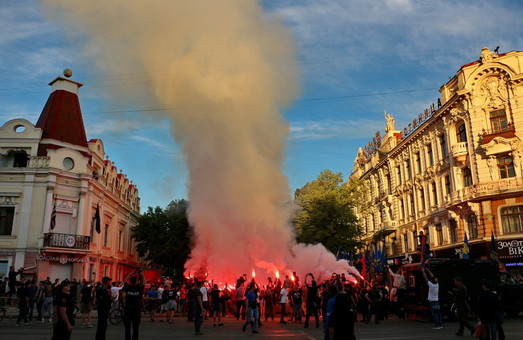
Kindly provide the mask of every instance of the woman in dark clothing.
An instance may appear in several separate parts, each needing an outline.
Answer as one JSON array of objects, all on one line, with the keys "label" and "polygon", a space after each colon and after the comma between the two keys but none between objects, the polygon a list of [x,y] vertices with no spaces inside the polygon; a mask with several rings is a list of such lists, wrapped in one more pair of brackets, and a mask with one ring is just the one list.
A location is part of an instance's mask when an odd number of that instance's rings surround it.
[{"label": "woman in dark clothing", "polygon": [[355,316],[350,296],[346,293],[341,293],[336,296],[334,304],[334,309],[329,322],[329,328],[331,331],[331,340],[355,340],[354,330]]},{"label": "woman in dark clothing", "polygon": [[53,330],[52,340],[69,340],[71,335],[74,324],[74,305],[73,300],[70,294],[71,282],[66,280],[57,287],[56,296],[54,299]]}]

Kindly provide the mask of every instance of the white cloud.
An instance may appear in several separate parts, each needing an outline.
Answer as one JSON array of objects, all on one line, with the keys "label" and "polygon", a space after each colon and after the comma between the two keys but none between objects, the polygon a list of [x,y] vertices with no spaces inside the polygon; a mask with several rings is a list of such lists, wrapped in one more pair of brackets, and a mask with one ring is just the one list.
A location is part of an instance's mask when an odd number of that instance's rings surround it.
[{"label": "white cloud", "polygon": [[358,120],[343,120],[339,121],[333,120],[311,121],[306,121],[291,123],[291,126],[289,140],[313,140],[340,139],[352,140],[351,139],[367,138],[374,135],[377,126],[385,125],[384,121],[377,121],[362,119]]},{"label": "white cloud", "polygon": [[[501,51],[517,50],[522,39],[514,32],[521,32],[522,24],[520,18],[523,13],[523,8],[519,2],[503,1],[503,5],[488,0],[469,1],[373,0],[305,0],[297,2],[280,2],[274,10],[276,14],[282,16],[290,26],[297,42],[298,54],[306,73],[311,74],[311,78],[328,83],[335,79],[338,85],[341,77],[346,82],[354,81],[352,73],[364,67],[384,67],[390,63],[393,68],[398,59],[406,60],[426,66],[456,65],[456,59],[461,61],[477,59],[483,46],[494,48],[504,42]],[[322,67],[326,62],[329,67]]]}]

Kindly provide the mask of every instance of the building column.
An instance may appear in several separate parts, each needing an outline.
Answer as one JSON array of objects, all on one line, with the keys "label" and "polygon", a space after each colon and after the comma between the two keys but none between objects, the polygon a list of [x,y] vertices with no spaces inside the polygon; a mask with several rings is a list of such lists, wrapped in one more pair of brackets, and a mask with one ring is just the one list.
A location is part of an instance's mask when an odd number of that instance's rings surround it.
[{"label": "building column", "polygon": [[23,192],[22,196],[21,207],[18,213],[21,215],[17,218],[17,222],[18,228],[16,237],[16,252],[14,265],[16,269],[17,268],[24,267],[25,263],[25,253],[27,249],[27,244],[29,231],[29,227],[31,214],[32,209],[31,209],[33,194],[33,185],[35,178],[35,174],[27,174],[25,180],[25,184],[23,188]]},{"label": "building column", "polygon": [[86,192],[82,190],[79,195],[78,209],[77,222],[76,231],[76,235],[85,235],[83,225],[84,227],[84,220],[85,204],[85,200]]},{"label": "building column", "polygon": [[47,195],[46,199],[45,208],[44,218],[42,226],[42,233],[44,234],[49,232],[50,227],[50,223],[52,211],[53,203],[54,185],[52,186],[48,186],[47,189]]}]

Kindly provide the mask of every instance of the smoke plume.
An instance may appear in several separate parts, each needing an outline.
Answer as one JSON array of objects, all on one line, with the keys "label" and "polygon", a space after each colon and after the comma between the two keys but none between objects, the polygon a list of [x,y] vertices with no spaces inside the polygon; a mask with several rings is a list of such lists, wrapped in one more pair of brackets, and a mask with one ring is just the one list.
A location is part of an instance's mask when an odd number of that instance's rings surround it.
[{"label": "smoke plume", "polygon": [[[84,40],[86,57],[91,58],[106,77],[113,77],[140,72],[146,77],[148,88],[136,91],[130,96],[175,110],[167,112],[172,119],[172,129],[175,140],[182,146],[188,170],[188,198],[190,202],[189,220],[195,229],[196,241],[186,268],[189,275],[204,270],[210,276],[230,281],[244,273],[251,273],[253,269],[270,274],[292,270],[303,273],[318,270],[328,272],[340,264],[346,271],[349,265],[339,263],[321,246],[295,246],[290,221],[292,212],[290,190],[282,169],[288,125],[281,117],[282,103],[290,103],[298,94],[297,71],[290,34],[277,19],[265,13],[257,1],[151,0],[146,1],[106,0],[79,1],[61,0],[46,0],[47,8],[53,17],[64,22],[75,37]],[[327,256],[328,261],[307,259],[299,253],[316,256]]]}]

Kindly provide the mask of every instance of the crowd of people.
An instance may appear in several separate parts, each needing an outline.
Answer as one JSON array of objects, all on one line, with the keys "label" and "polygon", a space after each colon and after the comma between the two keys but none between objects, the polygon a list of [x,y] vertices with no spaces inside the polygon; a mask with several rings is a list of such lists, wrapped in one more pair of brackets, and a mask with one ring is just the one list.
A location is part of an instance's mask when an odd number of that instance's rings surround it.
[{"label": "crowd of people", "polygon": [[[282,280],[269,277],[266,282],[259,283],[253,278],[249,281],[245,274],[238,278],[234,286],[222,286],[206,280],[191,279],[184,282],[174,282],[168,278],[160,282],[146,281],[141,270],[133,271],[122,281],[114,281],[109,277],[103,277],[99,282],[51,279],[40,281],[25,280],[22,267],[17,271],[12,267],[9,274],[0,287],[0,292],[7,297],[7,304],[18,309],[17,325],[30,325],[33,320],[53,323],[53,339],[69,339],[79,313],[82,327],[93,327],[92,320],[93,309],[97,311],[96,340],[104,340],[110,311],[119,308],[123,313],[126,340],[138,340],[139,326],[145,310],[149,322],[159,321],[174,324],[176,315],[186,315],[187,321],[193,322],[196,336],[202,334],[201,326],[204,320],[212,319],[213,328],[223,326],[224,317],[229,316],[244,321],[242,328],[244,332],[249,328],[252,333],[258,333],[264,322],[277,320],[282,324],[293,322],[308,328],[313,317],[315,327],[319,328],[322,319],[325,339],[354,339],[354,323],[361,322],[379,324],[393,314],[404,317],[404,307],[407,291],[405,277],[387,267],[385,273],[368,283],[355,276],[333,273],[330,279],[317,283],[312,273],[307,274],[302,282],[295,272]],[[487,328],[490,340],[504,339],[499,313],[499,300],[488,283],[484,281],[479,313],[480,320]],[[438,298],[438,279],[427,269],[423,268],[423,273],[428,285],[428,303],[434,319],[436,329],[442,329],[443,325]],[[459,329],[456,335],[463,335],[465,326],[473,333],[477,328],[467,322],[466,289],[458,276],[453,294],[458,310]]]}]

